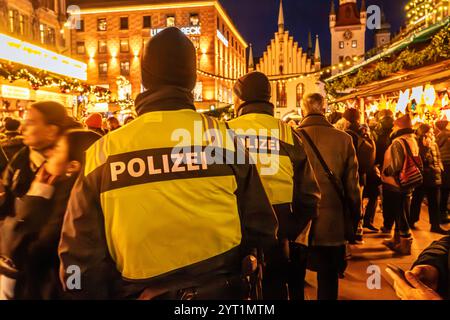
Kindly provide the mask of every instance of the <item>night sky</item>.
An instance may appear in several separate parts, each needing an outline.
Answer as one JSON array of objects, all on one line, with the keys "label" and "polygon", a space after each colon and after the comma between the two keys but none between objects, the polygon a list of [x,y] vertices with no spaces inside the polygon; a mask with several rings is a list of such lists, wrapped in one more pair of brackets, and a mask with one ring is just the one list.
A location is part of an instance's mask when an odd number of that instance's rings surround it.
[{"label": "night sky", "polygon": [[[279,0],[219,0],[223,5],[242,34],[247,42],[253,44],[255,57],[261,57],[277,29]],[[307,44],[307,37],[308,31],[312,32],[314,41],[315,34],[319,34],[322,58],[322,63],[326,65],[330,63],[330,47],[331,37],[329,29],[329,15],[331,4],[331,0],[283,0],[285,19],[285,27],[299,44],[306,50]],[[373,4],[381,5],[385,12],[387,20],[392,26],[392,32],[396,34],[404,23],[405,15],[404,7],[409,0],[366,0],[367,6]],[[370,30],[367,35],[367,50],[373,46],[373,34]],[[362,0],[358,0],[359,7]],[[335,0],[337,6],[339,0]]]}]

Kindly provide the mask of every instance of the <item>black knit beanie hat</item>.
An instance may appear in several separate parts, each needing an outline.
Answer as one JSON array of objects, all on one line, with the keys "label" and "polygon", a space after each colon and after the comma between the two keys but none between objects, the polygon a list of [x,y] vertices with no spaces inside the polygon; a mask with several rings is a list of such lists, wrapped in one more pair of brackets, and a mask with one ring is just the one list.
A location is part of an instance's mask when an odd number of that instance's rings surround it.
[{"label": "black knit beanie hat", "polygon": [[192,91],[195,87],[197,78],[196,51],[192,41],[177,28],[170,27],[165,29],[156,35],[150,40],[145,49],[141,64],[142,84],[147,90],[154,91],[163,86],[178,86]]}]

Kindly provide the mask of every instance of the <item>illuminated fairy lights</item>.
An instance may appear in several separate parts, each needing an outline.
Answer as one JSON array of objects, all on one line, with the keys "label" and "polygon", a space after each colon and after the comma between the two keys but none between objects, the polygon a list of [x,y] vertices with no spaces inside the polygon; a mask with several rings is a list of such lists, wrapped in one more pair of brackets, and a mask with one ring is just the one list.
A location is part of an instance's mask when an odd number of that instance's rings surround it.
[{"label": "illuminated fairy lights", "polygon": [[87,80],[87,65],[84,63],[56,53],[51,51],[29,43],[0,33],[0,59],[17,63],[65,76],[71,77],[81,80]]}]

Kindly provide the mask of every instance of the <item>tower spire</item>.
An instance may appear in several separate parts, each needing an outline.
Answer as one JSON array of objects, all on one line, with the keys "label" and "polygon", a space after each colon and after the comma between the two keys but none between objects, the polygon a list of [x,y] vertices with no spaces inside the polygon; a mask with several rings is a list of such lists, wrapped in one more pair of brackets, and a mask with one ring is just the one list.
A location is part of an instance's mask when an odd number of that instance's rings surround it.
[{"label": "tower spire", "polygon": [[314,57],[316,62],[321,60],[320,48],[319,39],[319,35],[316,35],[315,52]]},{"label": "tower spire", "polygon": [[279,32],[281,33],[284,32],[284,12],[283,7],[282,0],[280,0],[279,14],[278,23]]},{"label": "tower spire", "polygon": [[365,0],[362,0],[361,6],[361,10],[359,11],[364,12],[365,12],[367,11],[366,2]]},{"label": "tower spire", "polygon": [[249,72],[250,72],[255,70],[254,65],[254,61],[252,45],[251,43],[249,46],[249,57],[248,66]]},{"label": "tower spire", "polygon": [[330,15],[336,15],[335,5],[335,1],[333,0],[331,0],[331,6]]},{"label": "tower spire", "polygon": [[310,30],[308,33],[308,41],[307,54],[308,58],[313,59],[313,51],[312,36]]}]

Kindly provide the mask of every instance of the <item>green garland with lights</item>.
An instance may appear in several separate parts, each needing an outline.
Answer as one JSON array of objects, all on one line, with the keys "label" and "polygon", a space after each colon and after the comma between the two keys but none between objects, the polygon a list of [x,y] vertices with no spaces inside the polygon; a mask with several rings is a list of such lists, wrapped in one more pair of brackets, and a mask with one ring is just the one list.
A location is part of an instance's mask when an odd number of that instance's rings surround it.
[{"label": "green garland with lights", "polygon": [[402,51],[393,62],[381,61],[371,68],[364,70],[364,68],[359,69],[357,73],[346,75],[338,78],[331,82],[326,83],[327,89],[333,96],[337,96],[339,92],[345,91],[348,89],[354,88],[387,78],[392,74],[404,70],[411,70],[426,65],[427,63],[450,59],[450,25],[447,25],[433,37],[430,43],[425,49],[418,51],[407,49]]},{"label": "green garland with lights", "polygon": [[26,80],[33,90],[38,90],[42,87],[58,87],[61,93],[69,94],[70,93],[78,95],[95,95],[99,101],[109,101],[111,98],[111,93],[108,89],[83,83],[76,79],[69,79],[57,76],[44,71],[36,71],[21,67],[19,68],[12,64],[0,64],[0,77],[12,83],[19,80]]}]

